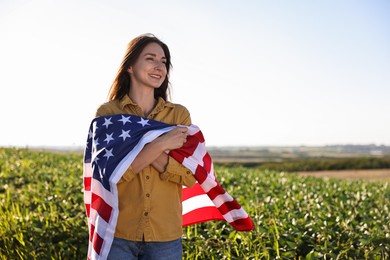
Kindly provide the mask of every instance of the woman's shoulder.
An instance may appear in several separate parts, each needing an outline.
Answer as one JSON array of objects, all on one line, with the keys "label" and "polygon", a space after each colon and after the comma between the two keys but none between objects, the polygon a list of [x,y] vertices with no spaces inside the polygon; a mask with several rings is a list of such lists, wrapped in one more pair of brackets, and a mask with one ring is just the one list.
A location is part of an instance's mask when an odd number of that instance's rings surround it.
[{"label": "woman's shoulder", "polygon": [[189,113],[189,111],[185,106],[181,104],[168,102],[169,103],[170,103],[173,108],[174,106],[174,109],[178,111],[185,112]]},{"label": "woman's shoulder", "polygon": [[103,103],[98,106],[96,110],[95,116],[104,116],[117,113],[115,112],[116,108],[118,108],[119,102],[118,104],[118,100],[112,100]]},{"label": "woman's shoulder", "polygon": [[166,101],[165,104],[166,109],[167,107],[173,110],[175,114],[184,114],[189,115],[189,110],[183,105],[178,103],[174,103],[169,101]]},{"label": "woman's shoulder", "polygon": [[169,106],[172,107],[175,115],[175,117],[179,124],[187,125],[191,124],[191,118],[189,110],[184,105],[176,103],[173,103],[169,102]]}]

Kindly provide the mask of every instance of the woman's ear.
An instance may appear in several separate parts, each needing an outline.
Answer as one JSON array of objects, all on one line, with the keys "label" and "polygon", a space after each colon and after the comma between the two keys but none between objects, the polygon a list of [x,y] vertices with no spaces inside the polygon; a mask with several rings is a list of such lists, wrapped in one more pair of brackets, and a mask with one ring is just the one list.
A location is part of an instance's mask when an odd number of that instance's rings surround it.
[{"label": "woman's ear", "polygon": [[128,73],[132,74],[133,72],[132,66],[130,66],[127,70]]}]

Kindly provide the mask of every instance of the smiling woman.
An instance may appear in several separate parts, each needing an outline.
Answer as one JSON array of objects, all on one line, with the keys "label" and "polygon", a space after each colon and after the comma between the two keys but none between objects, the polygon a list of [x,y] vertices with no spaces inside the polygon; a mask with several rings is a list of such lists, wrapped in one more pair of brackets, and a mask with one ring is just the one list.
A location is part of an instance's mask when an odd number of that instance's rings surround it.
[{"label": "smiling woman", "polygon": [[[112,259],[122,258],[131,259],[181,259],[182,253],[182,185],[190,187],[195,184],[195,178],[186,167],[168,156],[167,152],[182,147],[187,140],[187,127],[176,127],[145,145],[136,156],[129,167],[120,175],[117,183],[112,184],[111,189],[116,190],[119,213],[112,213],[106,209],[97,213],[113,215],[113,227],[104,237],[104,243],[102,247],[95,235],[90,235],[89,255],[93,260],[95,256]],[[190,114],[184,106],[167,101],[167,94],[169,82],[169,71],[171,66],[169,49],[166,45],[153,35],[148,34],[139,36],[130,42],[127,49],[115,79],[110,89],[107,102],[98,107],[95,116],[110,116],[116,114],[129,114],[144,117],[173,125],[191,125]],[[91,213],[88,217],[88,225],[95,230],[103,228],[98,215]],[[99,150],[99,141],[104,142],[94,137],[93,144],[96,150]],[[96,222],[100,227],[95,226]]]},{"label": "smiling woman", "polygon": [[[108,99],[111,100],[124,97],[131,89],[134,85],[140,83],[138,78],[138,72],[141,73],[138,69],[144,68],[149,76],[157,74],[162,80],[158,86],[154,88],[154,98],[160,97],[167,101],[167,97],[169,82],[169,74],[171,66],[171,58],[169,49],[166,44],[160,41],[151,34],[147,34],[136,38],[132,41],[129,44],[122,62],[119,69],[116,77],[111,87]],[[137,73],[135,76],[137,79],[131,78],[132,73]],[[162,62],[164,66],[160,66]],[[135,82],[131,82],[132,79]]]},{"label": "smiling woman", "polygon": [[[166,59],[164,52],[160,45],[156,43],[149,43],[144,49],[135,63],[127,69],[127,70],[131,77],[131,87],[129,91],[129,96],[133,97],[133,101],[142,102],[143,97],[141,96],[142,90],[152,93],[151,97],[154,96],[154,91],[159,88],[160,88],[166,78],[167,74]],[[149,110],[143,112],[147,115],[151,111]]]}]

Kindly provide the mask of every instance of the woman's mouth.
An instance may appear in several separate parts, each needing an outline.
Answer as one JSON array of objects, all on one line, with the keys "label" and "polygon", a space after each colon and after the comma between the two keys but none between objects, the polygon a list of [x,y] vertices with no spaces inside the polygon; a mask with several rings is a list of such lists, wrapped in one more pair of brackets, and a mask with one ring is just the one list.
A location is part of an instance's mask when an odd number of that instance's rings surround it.
[{"label": "woman's mouth", "polygon": [[159,79],[163,78],[162,77],[161,75],[155,74],[149,74],[152,78]]}]

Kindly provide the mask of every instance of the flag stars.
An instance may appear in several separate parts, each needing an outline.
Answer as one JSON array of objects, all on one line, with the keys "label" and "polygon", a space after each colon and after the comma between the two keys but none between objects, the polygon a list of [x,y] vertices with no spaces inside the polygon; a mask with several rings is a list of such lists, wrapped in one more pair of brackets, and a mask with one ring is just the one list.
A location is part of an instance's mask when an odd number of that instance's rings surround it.
[{"label": "flag stars", "polygon": [[132,123],[130,120],[130,116],[126,117],[124,115],[120,116],[123,117],[117,121],[121,121],[123,124],[124,126],[128,121],[128,123]]},{"label": "flag stars", "polygon": [[126,131],[122,130],[122,134],[118,137],[122,137],[124,142],[126,139],[126,138],[130,138],[131,137],[129,133],[130,131],[131,130]]},{"label": "flag stars", "polygon": [[106,126],[106,130],[108,128],[110,124],[114,124],[111,122],[112,117],[108,118],[104,118],[105,121],[103,125]]},{"label": "flag stars", "polygon": [[105,149],[105,152],[104,157],[107,157],[107,161],[110,157],[113,157],[114,156],[112,152],[113,148],[109,150],[107,149]]},{"label": "flag stars", "polygon": [[150,125],[148,122],[149,120],[142,118],[140,118],[140,121],[136,122],[142,125],[144,128],[145,126],[146,125]]},{"label": "flag stars", "polygon": [[106,134],[106,139],[103,141],[107,142],[107,144],[111,141],[115,139],[111,136],[113,136],[113,133],[109,134]]},{"label": "flag stars", "polygon": [[97,138],[93,140],[93,151],[97,151],[97,148],[100,144],[98,140],[100,138]]},{"label": "flag stars", "polygon": [[92,162],[96,164],[98,164],[98,160],[100,160],[98,156],[96,155],[98,154],[93,154],[92,158]]},{"label": "flag stars", "polygon": [[99,144],[100,146],[99,139],[99,138],[97,138],[92,141],[94,141],[93,144],[96,148]]},{"label": "flag stars", "polygon": [[93,133],[92,130],[89,130],[88,137],[88,139],[91,139],[93,137]]}]

